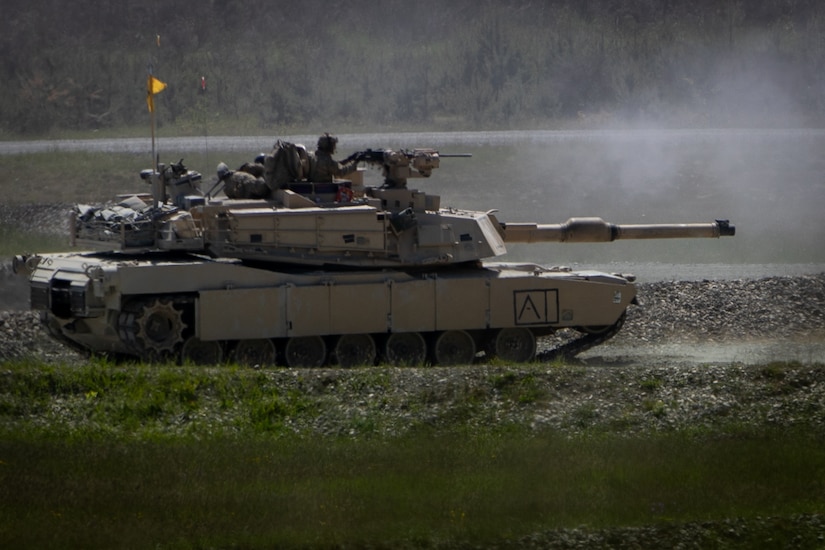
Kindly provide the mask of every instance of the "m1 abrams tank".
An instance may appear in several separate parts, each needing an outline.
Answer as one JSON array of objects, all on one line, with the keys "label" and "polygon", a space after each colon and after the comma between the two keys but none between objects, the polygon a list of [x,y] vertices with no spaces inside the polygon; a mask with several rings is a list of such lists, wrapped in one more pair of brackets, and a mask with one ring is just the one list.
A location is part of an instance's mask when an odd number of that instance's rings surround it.
[{"label": "m1 abrams tank", "polygon": [[[622,326],[627,308],[637,300],[632,276],[489,261],[505,253],[508,243],[564,242],[587,243],[624,239],[720,237],[734,235],[734,227],[724,220],[691,224],[613,225],[598,218],[573,218],[562,224],[501,223],[493,213],[441,207],[439,197],[406,187],[409,178],[429,177],[444,155],[433,149],[361,151],[346,161],[382,167],[383,184],[364,185],[360,169],[343,181],[307,181],[313,159],[301,147],[279,142],[274,150],[234,180],[230,198],[214,189],[234,175],[223,166],[216,186],[203,193],[200,174],[186,169],[181,162],[141,173],[152,186],[152,194],[128,196],[102,208],[77,206],[70,226],[74,243],[96,250],[15,258],[15,271],[30,277],[31,304],[55,338],[82,350],[149,361],[170,360],[210,365],[227,361],[253,365],[284,364],[291,367],[371,365],[378,361],[399,365],[471,363],[483,354],[511,363],[575,355],[612,337]],[[574,329],[579,336],[555,347],[538,352],[537,339],[563,329]],[[262,198],[245,198],[244,181]]]}]

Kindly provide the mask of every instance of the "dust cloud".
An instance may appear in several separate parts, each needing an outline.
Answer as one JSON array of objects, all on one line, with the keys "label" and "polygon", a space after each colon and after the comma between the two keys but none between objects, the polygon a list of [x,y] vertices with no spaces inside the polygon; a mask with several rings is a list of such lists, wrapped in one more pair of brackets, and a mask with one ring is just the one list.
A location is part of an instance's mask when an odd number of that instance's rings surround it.
[{"label": "dust cloud", "polygon": [[[482,170],[499,184],[472,191],[473,201],[479,209],[498,208],[504,220],[561,222],[572,216],[599,216],[613,223],[664,223],[730,219],[738,229],[735,239],[659,241],[597,245],[542,245],[529,252],[522,247],[513,250],[514,257],[553,263],[584,262],[649,261],[743,263],[825,263],[825,153],[825,131],[811,129],[803,113],[812,112],[811,94],[795,88],[786,65],[776,53],[767,54],[768,31],[736,37],[729,50],[708,52],[705,68],[675,67],[671,70],[684,76],[685,93],[680,104],[674,97],[657,98],[655,90],[635,93],[648,101],[630,101],[615,113],[583,113],[583,122],[598,126],[601,130],[547,133],[525,138],[521,144],[479,152],[496,158]],[[699,83],[690,77],[695,73],[711,75]]]}]

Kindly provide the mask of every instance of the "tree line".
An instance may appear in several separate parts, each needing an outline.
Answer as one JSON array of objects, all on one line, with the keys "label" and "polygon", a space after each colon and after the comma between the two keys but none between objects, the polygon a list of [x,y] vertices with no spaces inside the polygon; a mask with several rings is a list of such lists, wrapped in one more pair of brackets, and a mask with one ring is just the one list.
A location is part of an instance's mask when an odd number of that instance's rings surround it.
[{"label": "tree line", "polygon": [[0,22],[1,132],[5,136],[42,135],[53,131],[129,127],[146,121],[146,77],[149,70],[169,85],[156,99],[159,121],[196,132],[209,125],[245,132],[293,127],[410,126],[456,129],[563,123],[607,124],[617,120],[714,125],[771,124],[820,125],[825,113],[825,6],[817,0],[389,0],[305,0],[298,2],[255,0],[6,0],[5,18]]}]

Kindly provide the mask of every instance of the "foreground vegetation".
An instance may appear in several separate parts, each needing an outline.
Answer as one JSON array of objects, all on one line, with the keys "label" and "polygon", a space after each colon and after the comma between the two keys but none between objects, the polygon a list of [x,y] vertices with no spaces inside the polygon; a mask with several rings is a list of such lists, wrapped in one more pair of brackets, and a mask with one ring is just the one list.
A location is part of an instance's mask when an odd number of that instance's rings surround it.
[{"label": "foreground vegetation", "polygon": [[825,452],[815,436],[799,433],[722,434],[699,441],[677,433],[629,440],[613,437],[565,439],[552,433],[499,433],[494,429],[482,434],[418,432],[392,440],[226,439],[163,441],[52,440],[28,436],[4,437],[0,445],[2,492],[0,538],[5,547],[156,548],[347,546],[371,543],[377,546],[431,546],[516,541],[535,532],[577,526],[592,528],[699,521],[731,517],[788,517],[800,513],[821,513],[825,504],[822,473],[825,468]]},{"label": "foreground vegetation", "polygon": [[[825,509],[825,437],[816,407],[801,405],[793,428],[756,423],[728,409],[703,426],[635,432],[629,417],[606,430],[594,408],[577,404],[572,432],[531,426],[516,413],[492,414],[487,406],[504,402],[514,412],[573,397],[589,387],[578,367],[559,365],[537,369],[482,368],[443,382],[446,371],[396,372],[382,367],[352,371],[258,371],[233,367],[118,366],[97,362],[76,367],[20,361],[3,364],[0,375],[0,545],[11,548],[132,548],[399,547],[523,546],[531,536],[577,526],[590,531],[643,525],[676,532],[689,522],[702,523],[700,545],[752,546],[771,540],[774,547],[816,546],[822,522],[801,531],[794,517],[819,518]],[[772,393],[793,399],[811,371],[796,364],[777,363],[754,368],[754,375]],[[629,376],[624,384],[650,396],[645,402],[621,404],[628,411],[636,406],[651,417],[668,415],[669,403],[654,399],[662,380]],[[393,384],[426,376],[431,372],[433,386],[390,388]],[[560,395],[540,381],[543,376],[566,388]],[[745,527],[732,529],[723,519],[738,517]],[[473,375],[473,382],[451,382]],[[402,415],[397,423],[383,417]]]}]

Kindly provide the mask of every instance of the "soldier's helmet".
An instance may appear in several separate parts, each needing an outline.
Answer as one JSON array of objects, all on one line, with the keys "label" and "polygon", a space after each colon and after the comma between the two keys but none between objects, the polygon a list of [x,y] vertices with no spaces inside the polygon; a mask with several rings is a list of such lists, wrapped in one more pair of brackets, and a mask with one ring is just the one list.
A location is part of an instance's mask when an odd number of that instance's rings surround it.
[{"label": "soldier's helmet", "polygon": [[220,163],[217,168],[217,173],[219,180],[222,180],[229,176],[231,172],[227,165],[224,163]]},{"label": "soldier's helmet", "polygon": [[317,145],[317,150],[331,154],[335,153],[338,140],[336,137],[332,136],[328,133],[326,133],[319,137]]}]

